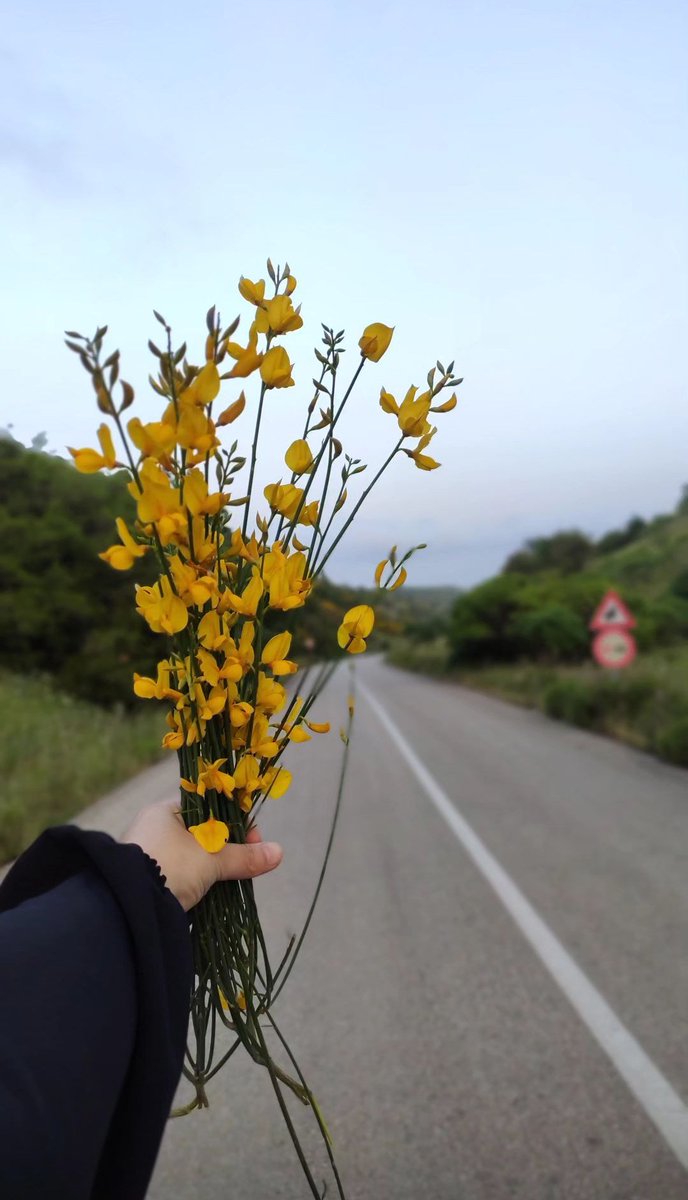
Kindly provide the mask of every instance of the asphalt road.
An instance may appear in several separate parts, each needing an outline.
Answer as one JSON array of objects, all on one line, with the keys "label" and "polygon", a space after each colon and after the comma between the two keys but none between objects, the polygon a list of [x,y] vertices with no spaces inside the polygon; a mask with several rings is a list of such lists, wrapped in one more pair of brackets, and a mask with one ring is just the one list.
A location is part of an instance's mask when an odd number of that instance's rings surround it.
[{"label": "asphalt road", "polygon": [[[434,787],[462,817],[541,920],[646,1055],[636,1072],[651,1101],[659,1080],[675,1090],[679,1141],[688,1097],[688,775],[623,747],[465,690],[397,672],[373,660],[356,664],[361,683],[345,801],[330,871],[302,958],[275,1010],[331,1126],[349,1200],[687,1200],[688,1140],[683,1164],[572,1004],[563,981],[555,979],[428,793]],[[151,1200],[300,1198],[307,1195],[265,1072],[237,1055],[210,1091],[211,1109],[170,1123],[150,1193]],[[294,748],[295,783],[286,797],[270,805],[263,831],[285,845],[285,863],[257,888],[275,959],[306,912],[327,834],[340,744],[335,734]],[[342,668],[316,715],[342,725],[349,680]],[[139,797],[131,786],[88,818],[93,824],[118,821]],[[295,1116],[320,1176],[327,1173],[305,1111]],[[170,775],[158,768],[147,776],[149,791],[163,791]],[[612,1027],[613,1052],[629,1053],[623,1037]],[[364,691],[385,709],[386,724]]]}]

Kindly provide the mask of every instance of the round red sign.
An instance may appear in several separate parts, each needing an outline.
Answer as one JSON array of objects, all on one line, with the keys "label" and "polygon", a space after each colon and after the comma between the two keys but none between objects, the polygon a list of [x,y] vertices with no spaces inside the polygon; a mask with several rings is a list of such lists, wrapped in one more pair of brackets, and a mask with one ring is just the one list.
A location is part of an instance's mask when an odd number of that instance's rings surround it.
[{"label": "round red sign", "polygon": [[635,659],[637,650],[635,639],[630,633],[623,629],[618,628],[602,630],[595,638],[592,647],[592,651],[596,660],[601,666],[612,669],[618,669],[626,667]]}]

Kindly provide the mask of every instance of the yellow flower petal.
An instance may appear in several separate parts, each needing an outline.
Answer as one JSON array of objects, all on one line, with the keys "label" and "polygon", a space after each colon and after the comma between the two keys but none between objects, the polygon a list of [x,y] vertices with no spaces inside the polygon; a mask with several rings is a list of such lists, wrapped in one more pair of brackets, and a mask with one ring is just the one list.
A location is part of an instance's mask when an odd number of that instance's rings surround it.
[{"label": "yellow flower petal", "polygon": [[238,289],[243,298],[257,306],[263,302],[265,289],[265,280],[261,280],[254,282],[247,278],[241,276],[239,282]]},{"label": "yellow flower petal", "polygon": [[379,361],[388,348],[392,339],[394,328],[377,322],[369,325],[364,329],[359,345],[363,357],[375,362]]},{"label": "yellow flower petal", "polygon": [[303,474],[311,470],[313,463],[313,456],[309,446],[305,439],[298,439],[291,444],[285,455],[285,462],[287,466],[294,474],[299,475]]},{"label": "yellow flower petal", "polygon": [[243,390],[238,399],[228,406],[219,416],[216,422],[217,426],[224,426],[231,423],[239,417],[245,408],[246,400]]},{"label": "yellow flower petal", "polygon": [[210,853],[216,853],[222,850],[229,838],[229,829],[227,825],[211,816],[210,818],[201,824],[190,826],[188,831],[192,834],[203,849]]},{"label": "yellow flower petal", "polygon": [[280,346],[274,346],[266,353],[260,365],[260,375],[267,388],[277,388],[293,386],[294,382],[291,374],[292,366],[287,352]]}]

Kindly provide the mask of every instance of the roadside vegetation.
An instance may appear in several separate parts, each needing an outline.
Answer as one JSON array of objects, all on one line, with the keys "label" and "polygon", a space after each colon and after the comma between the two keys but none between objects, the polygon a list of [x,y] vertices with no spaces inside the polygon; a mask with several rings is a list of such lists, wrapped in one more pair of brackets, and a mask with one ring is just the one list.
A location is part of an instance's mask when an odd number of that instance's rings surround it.
[{"label": "roadside vegetation", "polygon": [[[448,677],[516,703],[540,709],[550,717],[613,736],[678,765],[688,766],[688,490],[674,512],[646,521],[639,517],[595,542],[576,530],[533,540],[510,558],[499,575],[460,595],[444,618],[426,631],[410,622],[390,650],[389,661],[404,668]],[[632,666],[619,673],[606,672],[591,661],[589,619],[605,592],[612,588],[619,591],[637,618],[636,638],[640,655]]]},{"label": "roadside vegetation", "polygon": [[123,710],[111,711],[56,691],[48,680],[32,679],[4,673],[0,675],[0,775],[0,864],[14,858],[47,826],[66,821],[98,797],[162,755],[160,744],[164,726],[160,711],[144,706],[134,715]]}]

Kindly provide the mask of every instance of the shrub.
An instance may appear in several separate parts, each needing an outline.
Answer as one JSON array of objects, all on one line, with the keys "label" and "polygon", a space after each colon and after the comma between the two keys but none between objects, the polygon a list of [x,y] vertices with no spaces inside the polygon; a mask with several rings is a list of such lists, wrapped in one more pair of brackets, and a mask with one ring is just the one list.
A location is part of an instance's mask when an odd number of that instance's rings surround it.
[{"label": "shrub", "polygon": [[598,721],[600,712],[599,695],[594,688],[581,680],[571,679],[560,679],[545,690],[543,698],[543,710],[549,716],[583,728],[594,728]]},{"label": "shrub", "polygon": [[515,574],[504,574],[490,580],[459,597],[452,611],[450,636],[453,660],[457,662],[493,662],[514,660],[518,654],[518,643],[512,634],[511,623],[514,617],[525,610],[526,604],[523,596],[525,577]]},{"label": "shrub", "polygon": [[511,633],[520,645],[521,653],[535,659],[543,659],[554,662],[576,661],[586,657],[589,652],[589,636],[584,622],[578,615],[562,605],[554,604],[517,616],[511,624]]},{"label": "shrub", "polygon": [[670,594],[659,600],[646,602],[639,606],[638,623],[636,633],[640,650],[650,649],[654,647],[668,645],[688,636],[688,601]]},{"label": "shrub", "polygon": [[657,752],[665,759],[677,765],[688,766],[688,713],[680,717],[657,735],[656,742]]}]

